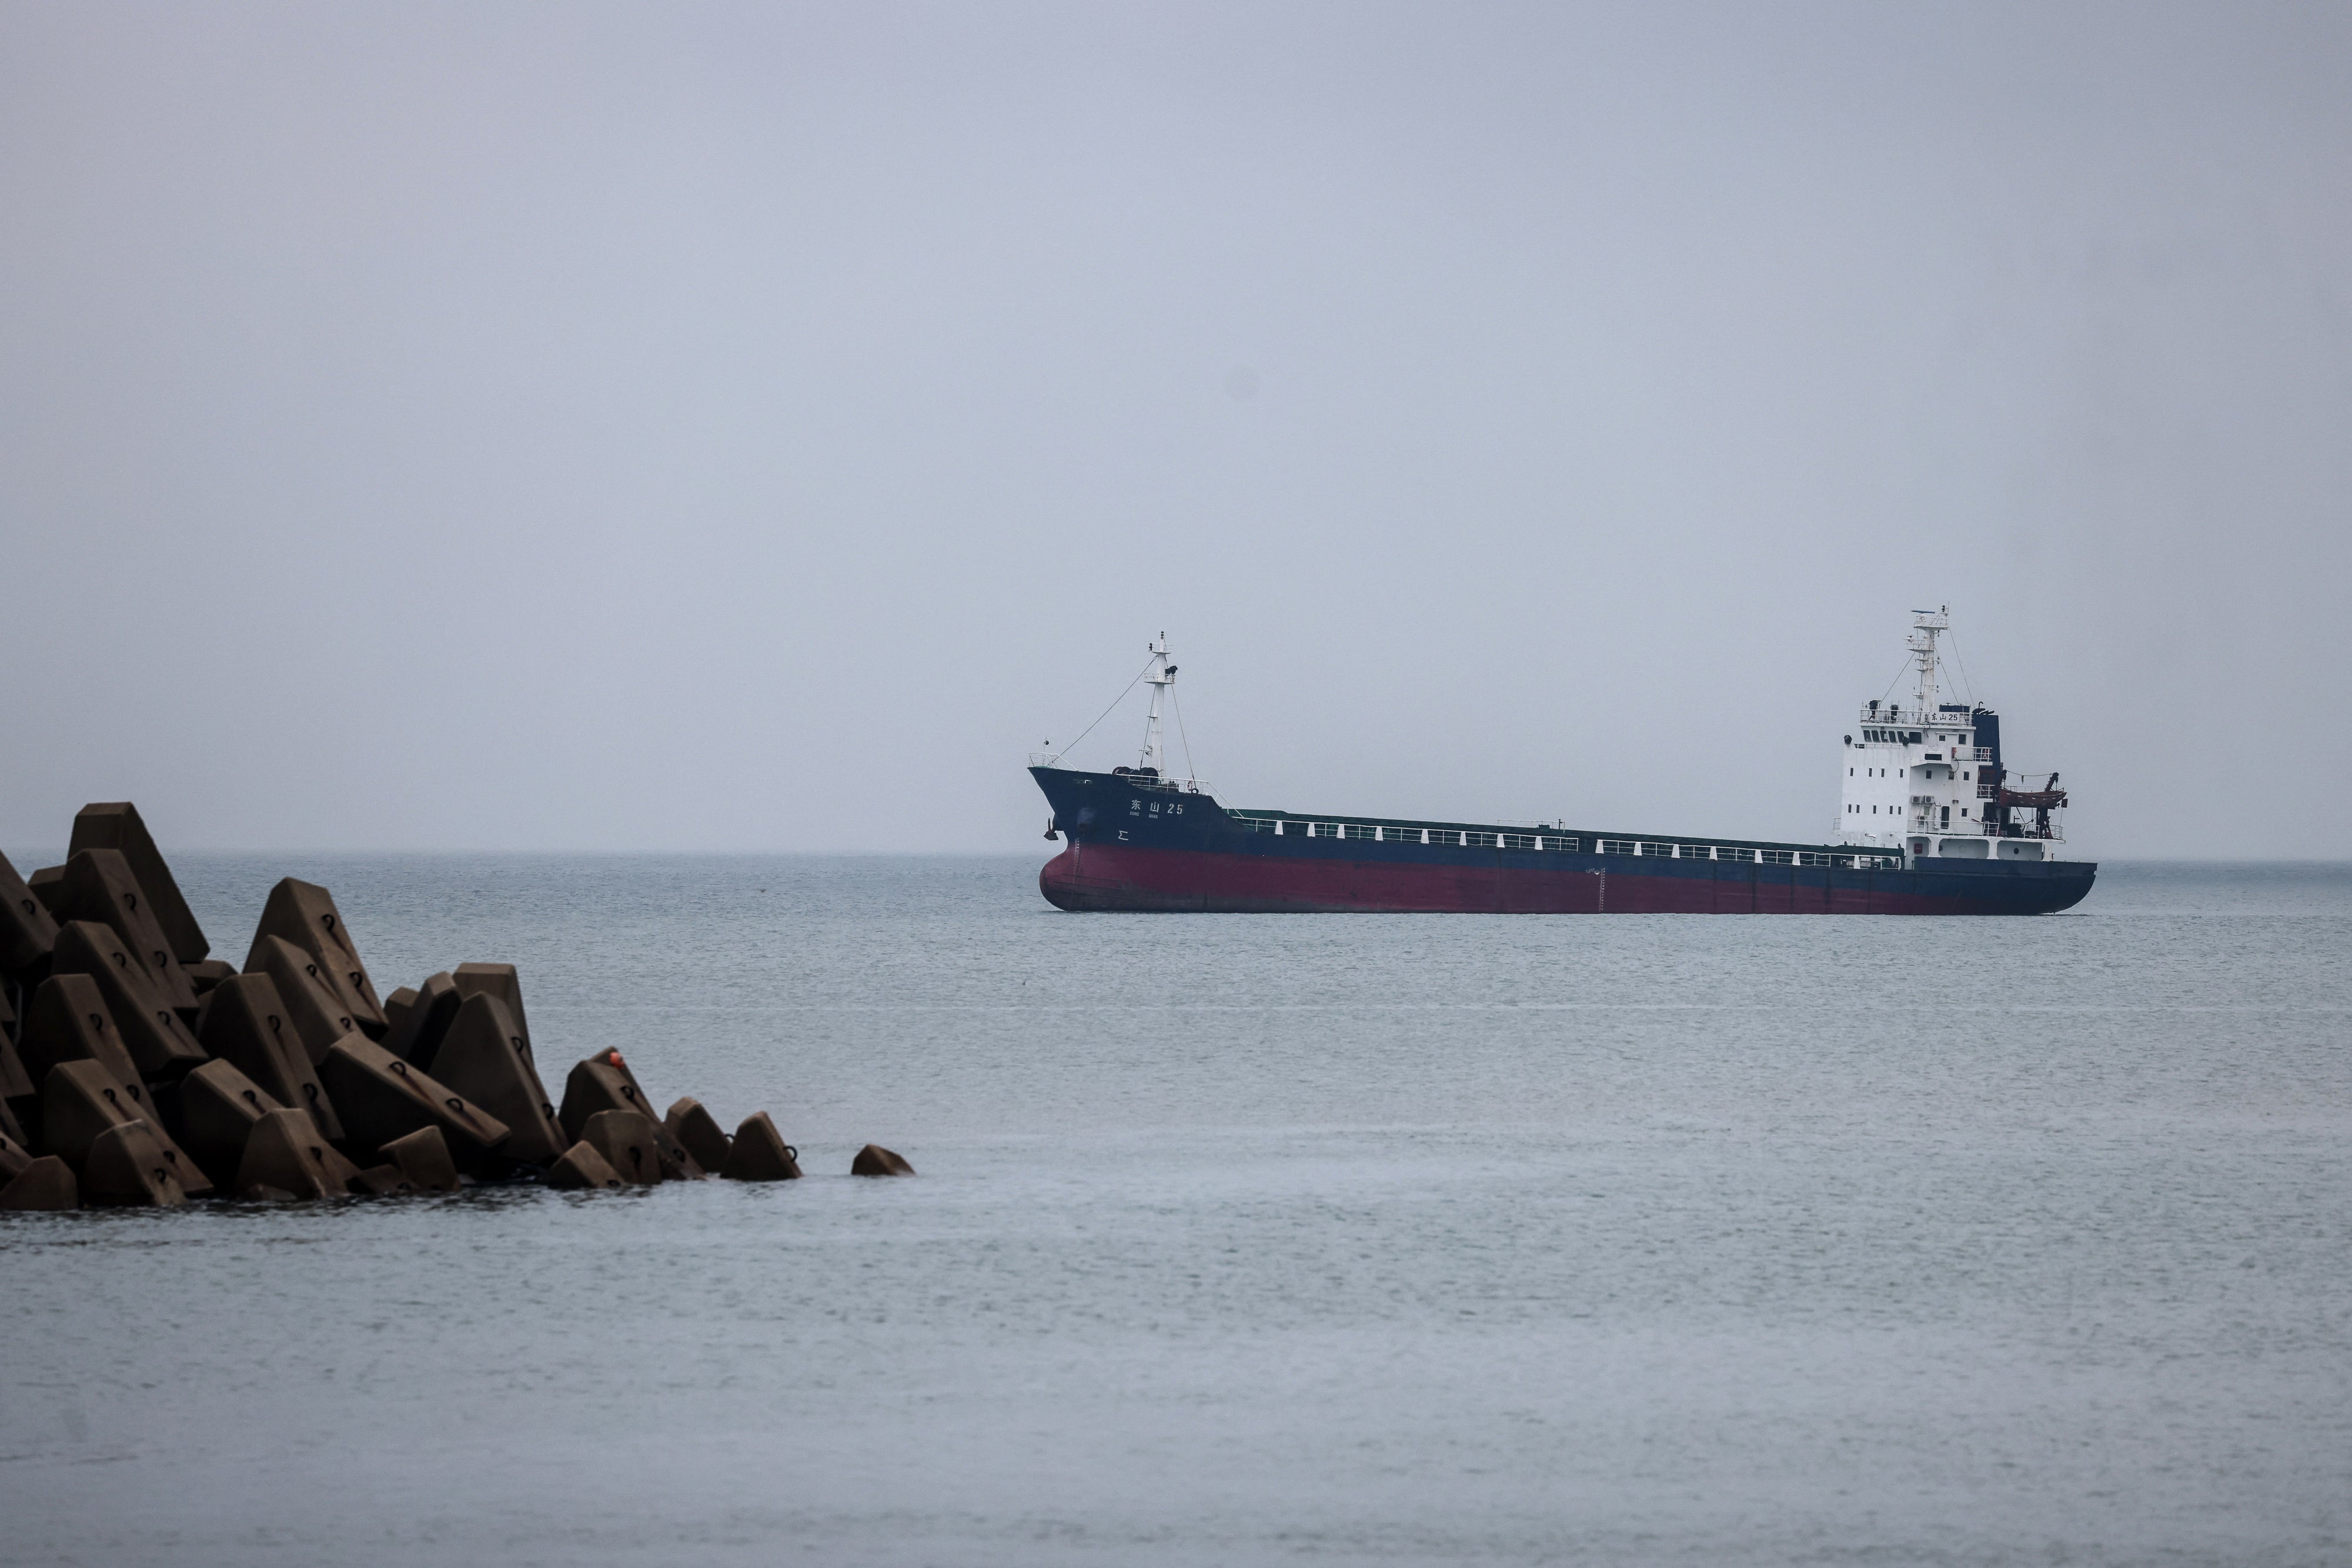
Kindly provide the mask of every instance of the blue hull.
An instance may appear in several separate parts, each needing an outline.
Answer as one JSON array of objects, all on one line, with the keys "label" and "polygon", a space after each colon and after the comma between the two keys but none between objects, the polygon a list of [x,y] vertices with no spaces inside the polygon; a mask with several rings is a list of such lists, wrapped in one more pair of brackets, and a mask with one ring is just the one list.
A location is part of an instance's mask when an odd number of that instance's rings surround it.
[{"label": "blue hull", "polygon": [[1039,767],[1031,770],[1054,809],[1053,825],[1069,842],[1041,873],[1041,892],[1059,907],[1075,910],[1249,912],[1711,913],[2016,915],[2053,913],[2080,902],[2094,883],[2096,864],[2081,862],[1941,859],[1910,863],[1897,852],[1860,847],[1228,810],[1209,795],[1160,779]]}]

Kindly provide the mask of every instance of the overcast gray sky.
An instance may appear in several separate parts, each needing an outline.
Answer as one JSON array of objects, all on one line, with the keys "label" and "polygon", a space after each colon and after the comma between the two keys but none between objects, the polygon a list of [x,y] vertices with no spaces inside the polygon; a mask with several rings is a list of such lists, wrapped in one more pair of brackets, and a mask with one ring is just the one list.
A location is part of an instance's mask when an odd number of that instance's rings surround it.
[{"label": "overcast gray sky", "polygon": [[[1838,737],[1896,673],[1911,608],[1949,602],[1974,694],[2001,708],[2013,764],[2065,771],[2077,846],[2104,856],[2352,855],[2343,680],[2352,439],[2352,7],[1875,5],[0,5],[0,845],[57,846],[83,800],[132,797],[167,847],[1047,850],[1024,754],[1083,728],[1171,632],[1192,759],[1233,804],[1818,839],[1837,828]],[[1131,706],[1077,756],[1131,761],[1142,719]]]}]

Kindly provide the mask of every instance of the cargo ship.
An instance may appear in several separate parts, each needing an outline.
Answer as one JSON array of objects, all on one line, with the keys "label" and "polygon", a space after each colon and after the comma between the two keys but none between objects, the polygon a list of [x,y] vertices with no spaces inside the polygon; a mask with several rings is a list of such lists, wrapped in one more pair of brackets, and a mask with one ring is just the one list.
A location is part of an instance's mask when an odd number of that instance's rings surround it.
[{"label": "cargo ship", "polygon": [[1542,823],[1469,822],[1225,807],[1203,780],[1172,776],[1164,751],[1163,714],[1178,674],[1163,632],[1138,679],[1150,687],[1145,737],[1138,765],[1100,771],[1063,766],[1067,751],[1032,755],[1030,770],[1052,808],[1045,836],[1066,845],[1040,872],[1043,896],[1066,911],[2028,915],[2066,910],[2090,892],[2096,864],[2064,858],[2064,791],[2056,774],[2013,774],[2004,764],[2000,715],[1982,703],[1941,700],[1938,637],[1950,628],[1948,609],[1916,612],[1907,647],[1918,680],[1911,706],[1869,701],[1842,739],[1840,830],[1830,842],[1789,842]]}]

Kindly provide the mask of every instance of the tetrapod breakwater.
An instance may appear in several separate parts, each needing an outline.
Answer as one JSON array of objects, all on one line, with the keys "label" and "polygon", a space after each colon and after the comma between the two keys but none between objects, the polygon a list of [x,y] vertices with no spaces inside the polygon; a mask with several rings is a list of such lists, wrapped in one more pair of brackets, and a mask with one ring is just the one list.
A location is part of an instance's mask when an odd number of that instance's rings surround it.
[{"label": "tetrapod breakwater", "polygon": [[[287,876],[267,895],[241,969],[217,957],[134,805],[102,801],[75,816],[66,862],[23,875],[0,855],[0,1211],[177,1206],[196,1198],[283,1202],[446,1192],[486,1183],[531,1183],[586,1192],[710,1177],[762,1183],[800,1177],[799,1155],[765,1110],[743,1118],[731,1134],[692,1095],[658,1111],[621,1051],[603,1050],[569,1067],[560,1102],[547,1092],[533,1046],[520,974],[510,963],[467,960],[381,997],[330,889]],[[899,1155],[869,1144],[853,1158],[853,1176],[913,1175]]]}]

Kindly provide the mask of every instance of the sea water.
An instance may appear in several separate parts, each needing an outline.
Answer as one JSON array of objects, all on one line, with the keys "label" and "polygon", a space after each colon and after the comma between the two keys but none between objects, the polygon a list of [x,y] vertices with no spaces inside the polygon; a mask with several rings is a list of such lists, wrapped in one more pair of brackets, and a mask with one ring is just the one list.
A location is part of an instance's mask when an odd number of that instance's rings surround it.
[{"label": "sea water", "polygon": [[[1067,915],[1040,901],[1033,859],[179,857],[175,863],[218,954],[240,960],[268,885],[288,873],[331,885],[383,991],[467,959],[515,961],[551,1088],[580,1055],[617,1046],[657,1100],[696,1094],[726,1123],[769,1109],[811,1175],[790,1185],[681,1184],[612,1196],[496,1188],[401,1201],[0,1218],[0,1560],[12,1564],[1430,1563],[2346,1563],[2352,1541],[2352,869],[2111,865],[2076,912],[2043,918]],[[870,1139],[908,1155],[917,1180],[850,1179],[850,1155]]]}]

